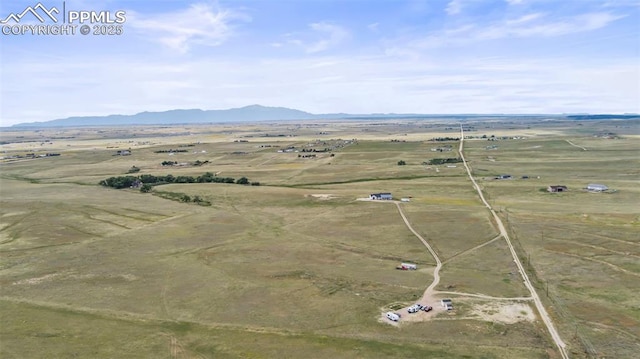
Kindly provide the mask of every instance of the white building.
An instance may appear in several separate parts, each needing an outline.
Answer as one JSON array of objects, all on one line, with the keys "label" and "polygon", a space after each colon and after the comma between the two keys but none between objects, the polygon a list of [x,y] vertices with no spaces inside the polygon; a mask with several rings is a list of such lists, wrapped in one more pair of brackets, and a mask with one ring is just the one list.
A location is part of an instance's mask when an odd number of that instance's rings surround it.
[{"label": "white building", "polygon": [[370,194],[370,199],[373,200],[392,200],[393,198],[391,193],[372,193],[374,194]]},{"label": "white building", "polygon": [[599,184],[588,184],[586,188],[588,191],[597,192],[601,192],[609,190],[607,189],[609,188],[605,185]]}]

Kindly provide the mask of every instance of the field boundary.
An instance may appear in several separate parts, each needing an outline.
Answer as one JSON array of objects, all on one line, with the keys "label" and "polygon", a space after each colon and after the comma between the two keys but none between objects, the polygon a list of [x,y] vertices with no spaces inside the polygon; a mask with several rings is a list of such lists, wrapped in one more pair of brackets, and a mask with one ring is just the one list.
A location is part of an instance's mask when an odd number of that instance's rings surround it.
[{"label": "field boundary", "polygon": [[463,154],[464,142],[464,132],[462,124],[460,126],[460,137],[459,154],[462,159],[469,178],[473,184],[482,202],[489,210],[499,230],[501,235],[505,240],[512,255],[514,261],[517,266],[525,285],[530,292],[541,318],[545,324],[563,359],[569,359],[565,344],[562,340],[545,308],[542,303],[522,264],[511,242],[508,234],[500,218],[491,206],[486,200],[480,187],[473,177],[471,170]]}]

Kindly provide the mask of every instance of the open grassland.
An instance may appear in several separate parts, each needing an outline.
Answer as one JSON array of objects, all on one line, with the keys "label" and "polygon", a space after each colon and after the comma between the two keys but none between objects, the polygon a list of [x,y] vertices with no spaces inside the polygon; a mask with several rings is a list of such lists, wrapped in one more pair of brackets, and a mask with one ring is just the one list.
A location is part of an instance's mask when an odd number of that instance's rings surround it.
[{"label": "open grassland", "polygon": [[[431,142],[429,138],[458,135],[455,125],[425,121],[386,122],[374,123],[277,124],[107,129],[64,129],[2,133],[4,158],[0,166],[0,356],[6,358],[71,357],[267,358],[300,357],[557,358],[552,342],[526,299],[507,299],[528,296],[507,249],[461,167],[422,165],[430,159],[458,157],[456,142]],[[519,140],[471,140],[464,146],[475,175],[507,224],[562,335],[576,357],[633,357],[639,338],[639,230],[638,146],[629,123],[608,126],[626,136],[616,140],[591,137],[587,128],[572,123],[537,124],[477,122],[471,135],[530,136]],[[456,300],[454,312],[437,309],[431,321],[402,322],[396,327],[380,321],[380,312],[399,309],[416,301],[433,280],[434,259],[403,222],[393,202],[356,200],[377,192],[392,192],[394,197],[412,199],[401,205],[414,229],[431,243],[443,263],[438,289]],[[96,185],[106,177],[126,175],[133,165],[141,174],[198,176],[206,172],[261,182],[261,187],[214,183],[161,185],[146,194],[134,189],[116,190]],[[199,197],[210,203],[207,207],[163,198],[160,194]],[[607,184],[615,193],[588,194],[579,189],[592,182]],[[551,184],[566,184],[571,191],[552,195],[541,190]],[[504,173],[531,176],[526,180],[497,181],[489,178]],[[56,152],[61,156],[37,158],[7,158],[16,154]],[[498,319],[501,309],[516,309],[519,320]],[[287,148],[317,150],[340,144],[329,152],[277,152]],[[417,271],[394,270],[400,262],[417,263]],[[449,152],[431,151],[447,143],[455,149]],[[598,133],[609,128],[598,122],[590,130]],[[117,150],[130,150],[132,155],[115,155]],[[173,166],[161,166],[163,161],[179,162]],[[309,153],[316,158],[297,157]]]},{"label": "open grassland", "polygon": [[[497,149],[486,150],[484,142],[470,142],[469,149],[471,164],[492,205],[497,208],[521,246],[521,256],[538,279],[538,284],[567,341],[571,343],[575,357],[634,357],[640,348],[640,301],[636,295],[640,290],[640,187],[639,157],[640,149],[637,138],[632,136],[615,139],[586,136],[573,136],[569,133],[561,137],[546,140],[536,139],[499,143]],[[601,183],[613,190],[608,193],[590,193],[583,189],[590,183]],[[552,194],[545,191],[548,185],[567,185],[569,192]],[[495,180],[490,178],[498,174],[513,174],[514,180]],[[521,179],[521,175],[529,175],[530,179]]]}]

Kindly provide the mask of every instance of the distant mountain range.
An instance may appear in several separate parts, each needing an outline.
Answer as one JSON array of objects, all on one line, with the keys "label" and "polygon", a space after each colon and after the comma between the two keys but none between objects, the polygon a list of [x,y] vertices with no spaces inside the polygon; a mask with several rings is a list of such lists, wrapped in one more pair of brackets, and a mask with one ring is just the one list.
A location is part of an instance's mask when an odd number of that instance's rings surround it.
[{"label": "distant mountain range", "polygon": [[[160,112],[143,112],[133,115],[119,115],[72,117],[42,122],[20,123],[11,127],[53,127],[98,126],[154,125],[189,124],[271,121],[286,120],[344,119],[406,118],[459,118],[498,117],[515,116],[513,115],[436,115],[414,114],[347,114],[343,113],[325,114],[313,114],[298,110],[281,107],[269,107],[258,105],[253,105],[245,107],[221,110],[179,109]],[[638,118],[638,115],[585,115],[578,115],[576,119]],[[520,117],[538,117],[547,115],[540,114],[538,115],[516,115]],[[557,115],[553,117],[566,117]]]}]

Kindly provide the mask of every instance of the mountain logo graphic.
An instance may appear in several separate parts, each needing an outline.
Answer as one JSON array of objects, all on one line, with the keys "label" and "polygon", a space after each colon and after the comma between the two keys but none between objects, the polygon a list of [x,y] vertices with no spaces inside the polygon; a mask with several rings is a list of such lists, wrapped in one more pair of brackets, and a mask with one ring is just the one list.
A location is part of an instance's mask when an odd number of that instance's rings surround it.
[{"label": "mountain logo graphic", "polygon": [[42,23],[46,22],[44,16],[38,13],[38,10],[42,11],[46,16],[54,22],[57,23],[58,21],[56,17],[52,14],[59,14],[59,10],[55,7],[48,9],[43,5],[39,1],[34,7],[28,6],[25,10],[18,14],[10,13],[4,20],[0,20],[0,24],[6,24],[12,20],[16,23],[19,23],[21,19],[29,13],[30,13],[35,17]]}]

